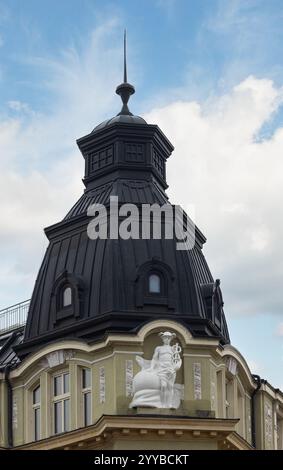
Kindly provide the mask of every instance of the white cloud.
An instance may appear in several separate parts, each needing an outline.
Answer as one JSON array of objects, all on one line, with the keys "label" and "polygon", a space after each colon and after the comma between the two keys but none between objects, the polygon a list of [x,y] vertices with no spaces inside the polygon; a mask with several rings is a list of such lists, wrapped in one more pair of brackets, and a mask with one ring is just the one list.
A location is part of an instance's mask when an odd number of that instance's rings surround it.
[{"label": "white cloud", "polygon": [[29,104],[14,99],[7,103],[6,115],[0,116],[0,186],[1,190],[0,205],[0,277],[1,289],[0,308],[30,296],[47,241],[43,234],[43,228],[62,219],[83,192],[82,178],[84,173],[83,158],[77,148],[75,140],[91,131],[93,127],[107,117],[113,116],[113,110],[119,110],[120,102],[114,91],[122,76],[122,40],[113,48],[107,42],[120,33],[116,28],[117,22],[113,19],[94,31],[80,54],[75,48],[62,52],[57,59],[30,57],[26,59],[27,66],[35,66],[44,70],[45,82],[41,86],[51,94],[50,106],[47,113],[42,113],[31,110]]},{"label": "white cloud", "polygon": [[17,100],[12,100],[7,102],[8,106],[11,110],[18,112],[29,112],[30,110],[30,108],[28,104]]},{"label": "white cloud", "polygon": [[176,149],[168,162],[168,172],[167,177],[170,187],[169,193],[173,202],[180,203],[185,207],[190,203],[195,203],[196,223],[209,239],[205,249],[207,259],[214,275],[222,279],[226,312],[236,314],[267,313],[282,313],[283,305],[281,284],[283,275],[283,223],[281,215],[283,161],[282,157],[283,145],[283,128],[278,127],[270,138],[262,141],[257,138],[261,128],[280,108],[283,95],[282,88],[276,87],[272,81],[250,76],[236,86],[227,94],[204,103],[179,101],[159,109],[155,109],[146,115],[147,122],[157,123],[173,143]]}]

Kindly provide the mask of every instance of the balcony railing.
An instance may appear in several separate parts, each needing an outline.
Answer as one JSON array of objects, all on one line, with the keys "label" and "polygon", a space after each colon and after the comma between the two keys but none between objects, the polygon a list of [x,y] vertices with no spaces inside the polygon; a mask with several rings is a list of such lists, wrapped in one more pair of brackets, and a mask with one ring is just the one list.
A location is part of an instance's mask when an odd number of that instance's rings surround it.
[{"label": "balcony railing", "polygon": [[4,309],[0,311],[0,334],[7,331],[12,330],[24,325],[26,323],[28,311],[30,303],[30,300],[26,300],[26,301],[19,303]]}]

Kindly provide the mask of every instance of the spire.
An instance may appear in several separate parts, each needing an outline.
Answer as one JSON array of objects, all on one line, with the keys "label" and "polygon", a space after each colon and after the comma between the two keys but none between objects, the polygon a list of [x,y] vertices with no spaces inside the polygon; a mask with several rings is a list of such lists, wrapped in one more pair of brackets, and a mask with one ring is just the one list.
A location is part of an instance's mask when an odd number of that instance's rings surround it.
[{"label": "spire", "polygon": [[132,115],[132,114],[129,110],[128,106],[128,102],[131,95],[135,93],[135,89],[132,85],[127,82],[127,67],[126,46],[126,30],[124,30],[124,82],[117,87],[116,89],[116,93],[121,97],[123,105],[121,111],[117,114],[120,115]]},{"label": "spire", "polygon": [[126,28],[124,31],[124,83],[127,83],[127,66],[126,49]]}]

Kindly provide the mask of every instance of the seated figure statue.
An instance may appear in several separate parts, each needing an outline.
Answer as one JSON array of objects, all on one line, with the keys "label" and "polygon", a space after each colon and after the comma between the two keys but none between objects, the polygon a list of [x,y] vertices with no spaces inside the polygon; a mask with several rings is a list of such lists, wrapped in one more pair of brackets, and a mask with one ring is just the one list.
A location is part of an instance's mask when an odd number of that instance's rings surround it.
[{"label": "seated figure statue", "polygon": [[167,331],[159,333],[164,345],[156,347],[152,359],[148,361],[136,355],[136,359],[142,370],[136,374],[133,380],[133,399],[129,406],[130,408],[139,407],[170,408],[178,409],[182,396],[183,386],[175,384],[176,372],[181,367],[182,363],[180,356],[181,348],[179,344],[170,345],[172,339],[176,337],[175,334]]}]

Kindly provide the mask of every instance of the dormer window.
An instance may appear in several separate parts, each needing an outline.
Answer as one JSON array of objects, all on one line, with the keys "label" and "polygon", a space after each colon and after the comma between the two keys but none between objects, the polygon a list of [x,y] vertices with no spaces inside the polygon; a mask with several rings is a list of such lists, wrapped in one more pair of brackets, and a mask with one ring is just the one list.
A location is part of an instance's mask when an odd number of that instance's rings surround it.
[{"label": "dormer window", "polygon": [[68,286],[63,289],[63,300],[62,305],[63,307],[67,307],[71,305],[72,305],[72,291],[71,287]]},{"label": "dormer window", "polygon": [[150,273],[148,283],[149,281],[148,287],[149,293],[152,294],[160,294],[161,292],[161,280],[159,275],[157,274],[151,274]]},{"label": "dormer window", "polygon": [[158,259],[154,258],[140,266],[137,273],[135,288],[136,298],[136,307],[148,309],[153,309],[157,310],[157,306],[161,308],[165,311],[169,309],[175,309],[174,275],[170,267],[166,264]]},{"label": "dormer window", "polygon": [[58,322],[68,322],[71,317],[81,317],[83,308],[83,282],[81,278],[75,274],[64,271],[58,277],[55,281],[52,293],[52,302],[51,306],[54,325]]}]

